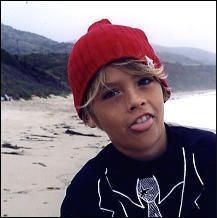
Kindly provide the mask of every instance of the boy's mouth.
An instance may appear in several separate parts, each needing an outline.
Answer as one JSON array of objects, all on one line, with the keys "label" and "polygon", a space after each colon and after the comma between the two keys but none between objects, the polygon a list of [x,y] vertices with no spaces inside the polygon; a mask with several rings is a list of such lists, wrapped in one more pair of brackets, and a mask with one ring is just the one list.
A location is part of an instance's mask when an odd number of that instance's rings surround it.
[{"label": "boy's mouth", "polygon": [[142,132],[147,130],[152,126],[153,122],[153,117],[155,117],[151,114],[146,114],[144,115],[139,117],[130,125],[130,129],[135,131]]},{"label": "boy's mouth", "polygon": [[135,123],[140,124],[140,123],[144,123],[150,116],[151,115],[145,115],[141,117],[136,120]]}]

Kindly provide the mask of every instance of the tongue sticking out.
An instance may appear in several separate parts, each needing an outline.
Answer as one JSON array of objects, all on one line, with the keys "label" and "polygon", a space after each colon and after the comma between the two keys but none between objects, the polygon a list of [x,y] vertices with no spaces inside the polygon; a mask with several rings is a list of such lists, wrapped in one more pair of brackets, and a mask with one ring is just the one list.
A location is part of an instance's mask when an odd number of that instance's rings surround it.
[{"label": "tongue sticking out", "polygon": [[130,129],[136,131],[140,132],[145,131],[149,129],[153,123],[153,117],[149,116],[148,116],[146,120],[141,123],[135,123],[132,125],[131,125]]}]

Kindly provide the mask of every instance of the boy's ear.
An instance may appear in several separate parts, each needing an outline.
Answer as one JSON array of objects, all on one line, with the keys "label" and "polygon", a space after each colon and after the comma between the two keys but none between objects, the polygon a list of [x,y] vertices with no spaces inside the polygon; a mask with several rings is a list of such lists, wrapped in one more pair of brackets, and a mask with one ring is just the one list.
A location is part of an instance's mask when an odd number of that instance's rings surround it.
[{"label": "boy's ear", "polygon": [[89,116],[87,122],[86,123],[89,127],[93,128],[97,127],[97,126],[94,120],[92,120],[94,119]]}]

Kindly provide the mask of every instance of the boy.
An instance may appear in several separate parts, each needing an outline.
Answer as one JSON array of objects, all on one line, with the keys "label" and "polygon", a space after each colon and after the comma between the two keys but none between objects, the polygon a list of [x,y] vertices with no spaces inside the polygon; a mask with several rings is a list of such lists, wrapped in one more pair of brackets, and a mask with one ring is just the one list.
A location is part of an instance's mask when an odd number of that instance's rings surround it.
[{"label": "boy", "polygon": [[216,198],[215,157],[216,152],[215,139],[215,134],[207,131],[177,126],[170,126],[164,122],[164,104],[169,98],[171,93],[162,64],[149,43],[145,34],[142,30],[125,26],[111,24],[109,20],[103,19],[91,25],[88,30],[87,34],[80,38],[74,46],[69,58],[68,69],[69,82],[74,96],[74,104],[80,118],[90,127],[97,127],[106,132],[111,141],[97,156],[89,161],[76,175],[67,189],[66,195],[61,207],[61,216],[82,217],[104,217],[146,217],[215,216]]}]

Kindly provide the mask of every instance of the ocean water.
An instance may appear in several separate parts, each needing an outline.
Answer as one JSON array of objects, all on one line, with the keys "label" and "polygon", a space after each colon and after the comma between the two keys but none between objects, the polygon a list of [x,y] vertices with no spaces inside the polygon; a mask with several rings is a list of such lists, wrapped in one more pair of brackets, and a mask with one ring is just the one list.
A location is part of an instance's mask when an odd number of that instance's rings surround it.
[{"label": "ocean water", "polygon": [[216,132],[216,90],[207,90],[209,91],[197,92],[185,93],[173,94],[172,98],[165,103],[165,121],[168,122],[175,123],[181,125],[196,127],[212,130],[212,131]]}]

